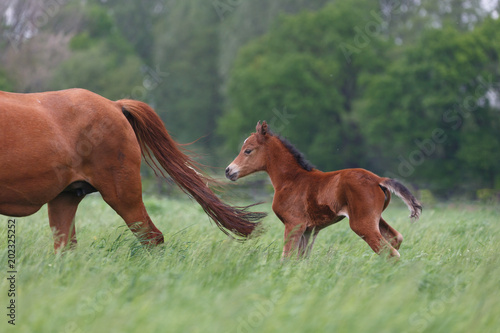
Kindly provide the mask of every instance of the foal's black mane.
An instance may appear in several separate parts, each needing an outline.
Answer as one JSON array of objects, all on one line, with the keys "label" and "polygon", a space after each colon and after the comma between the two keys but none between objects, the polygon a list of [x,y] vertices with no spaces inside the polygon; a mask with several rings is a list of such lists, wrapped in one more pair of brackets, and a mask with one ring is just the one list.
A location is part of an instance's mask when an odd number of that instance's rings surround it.
[{"label": "foal's black mane", "polygon": [[307,171],[311,171],[316,167],[308,161],[305,157],[303,153],[302,153],[285,138],[280,135],[278,135],[274,133],[268,129],[268,133],[273,136],[278,138],[287,149],[293,156],[301,167],[305,170]]}]

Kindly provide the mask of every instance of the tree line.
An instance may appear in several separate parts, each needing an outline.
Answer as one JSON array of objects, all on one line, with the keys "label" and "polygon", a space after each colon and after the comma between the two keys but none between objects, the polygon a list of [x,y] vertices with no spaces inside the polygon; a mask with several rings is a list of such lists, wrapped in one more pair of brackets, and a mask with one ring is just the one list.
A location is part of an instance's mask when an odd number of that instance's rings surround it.
[{"label": "tree line", "polygon": [[331,170],[352,167],[362,167],[447,196],[481,188],[500,189],[500,79],[499,66],[500,40],[497,1],[487,7],[481,1],[379,0],[328,1],[282,0],[269,1],[135,0],[80,1],[64,0],[9,0],[0,5],[3,15],[0,27],[0,89],[21,92],[83,87],[112,99],[128,97],[142,100],[154,106],[177,141],[186,142],[197,140],[197,152],[207,156],[207,163],[223,166],[236,154],[243,139],[253,130],[257,120],[267,120],[273,129],[289,139],[321,170]]}]

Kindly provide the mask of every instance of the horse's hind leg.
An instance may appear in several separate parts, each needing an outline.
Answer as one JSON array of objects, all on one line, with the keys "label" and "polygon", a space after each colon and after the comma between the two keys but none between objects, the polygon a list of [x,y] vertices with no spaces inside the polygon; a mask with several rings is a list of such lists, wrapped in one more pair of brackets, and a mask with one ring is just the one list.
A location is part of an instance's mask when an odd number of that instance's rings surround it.
[{"label": "horse's hind leg", "polygon": [[83,198],[83,196],[78,196],[71,192],[63,192],[48,203],[49,224],[53,232],[54,240],[54,248],[56,252],[65,248],[68,242],[70,247],[75,247],[77,242],[75,228],[74,219],[78,205]]},{"label": "horse's hind leg", "polygon": [[162,234],[153,223],[149,216],[143,203],[141,194],[137,195],[137,194],[128,193],[120,197],[107,195],[103,194],[103,198],[124,220],[131,230],[141,242],[144,245],[157,245],[163,243],[164,239]]},{"label": "horse's hind leg", "polygon": [[[139,170],[135,173],[131,173],[119,179],[115,178],[113,183],[107,182],[98,187],[103,198],[124,220],[131,230],[144,245],[157,245],[164,242],[163,236],[153,223],[147,212],[142,199],[142,187]],[[109,175],[109,179],[113,179],[113,175]]]},{"label": "horse's hind leg", "polygon": [[379,223],[379,228],[381,233],[386,240],[391,243],[392,246],[398,251],[403,240],[403,237],[398,231],[393,228],[381,217]]}]

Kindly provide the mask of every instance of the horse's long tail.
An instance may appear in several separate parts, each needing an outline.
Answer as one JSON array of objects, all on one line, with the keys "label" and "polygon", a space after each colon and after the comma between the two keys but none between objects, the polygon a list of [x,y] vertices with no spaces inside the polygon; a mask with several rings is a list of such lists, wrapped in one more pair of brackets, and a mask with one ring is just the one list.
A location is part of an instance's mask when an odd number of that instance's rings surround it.
[{"label": "horse's long tail", "polygon": [[403,184],[396,180],[388,178],[384,178],[384,179],[380,184],[384,186],[403,200],[408,207],[411,213],[410,217],[413,218],[418,219],[422,211],[422,205]]},{"label": "horse's long tail", "polygon": [[[241,237],[248,237],[266,214],[246,211],[247,207],[232,207],[222,202],[212,191],[207,184],[215,181],[209,177],[201,174],[193,161],[179,149],[178,145],[169,135],[161,119],[149,105],[139,101],[123,99],[117,102],[133,128],[141,147],[143,156],[148,164],[157,174],[165,177],[164,170],[172,177],[175,182],[184,192],[193,197],[216,224],[225,234],[229,235],[229,231]],[[152,155],[156,158],[155,162]]]}]

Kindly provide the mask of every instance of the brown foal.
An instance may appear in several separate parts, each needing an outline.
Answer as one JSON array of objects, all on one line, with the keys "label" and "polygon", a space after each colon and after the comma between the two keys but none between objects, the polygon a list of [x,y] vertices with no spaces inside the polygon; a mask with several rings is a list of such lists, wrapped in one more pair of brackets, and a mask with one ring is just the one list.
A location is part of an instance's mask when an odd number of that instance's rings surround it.
[{"label": "brown foal", "polygon": [[364,169],[348,169],[330,172],[322,172],[316,169],[306,161],[301,153],[285,140],[271,133],[265,121],[257,124],[256,132],[246,139],[239,154],[226,170],[226,177],[233,181],[257,171],[264,171],[268,173],[275,191],[272,208],[276,215],[285,224],[283,257],[288,257],[297,250],[299,256],[308,256],[320,230],[347,217],[352,230],[367,242],[377,254],[385,249],[389,251],[390,256],[399,257],[399,249],[403,239],[402,235],[388,224],[381,215],[390,202],[391,191],[401,198],[411,211],[410,217],[417,219],[421,215],[422,206],[406,187],[394,179],[380,177]]}]

